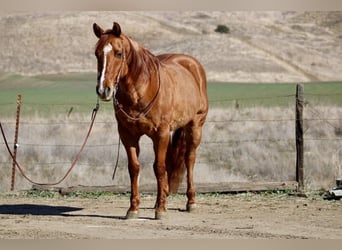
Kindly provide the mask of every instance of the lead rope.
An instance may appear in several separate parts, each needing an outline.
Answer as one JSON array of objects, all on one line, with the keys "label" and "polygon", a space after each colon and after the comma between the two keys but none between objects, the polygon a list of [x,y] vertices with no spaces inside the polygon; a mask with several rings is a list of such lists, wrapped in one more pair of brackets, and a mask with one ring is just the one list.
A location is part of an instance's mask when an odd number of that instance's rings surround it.
[{"label": "lead rope", "polygon": [[7,150],[16,166],[23,177],[32,184],[36,185],[47,186],[52,186],[60,184],[61,182],[65,180],[75,166],[80,157],[81,154],[87,142],[93,127],[94,122],[96,117],[96,115],[99,109],[99,101],[97,98],[97,103],[95,108],[93,110],[91,118],[91,122],[86,136],[84,141],[80,149],[71,165],[66,173],[59,181],[52,183],[41,183],[33,181],[32,179],[27,176],[20,165],[16,160],[13,155],[13,154],[10,149],[1,122],[0,123],[0,127],[1,131]]},{"label": "lead rope", "polygon": [[[124,62],[126,59],[126,57],[123,49],[123,58],[118,72],[115,80],[113,98],[113,102],[114,118],[115,116],[115,112],[116,100],[115,96],[118,89],[118,85],[120,80],[121,75]],[[112,181],[114,181],[115,176],[118,166],[120,151],[120,145],[121,141],[120,139],[120,135],[117,136],[119,136],[118,141],[117,156],[112,177]],[[122,43],[122,48],[123,46],[123,41]]]},{"label": "lead rope", "polygon": [[[119,160],[120,148],[120,144],[121,140],[120,139],[120,135],[117,136],[119,136],[118,141],[117,155],[116,162],[114,168],[113,174],[112,177],[113,182],[115,177],[115,176],[118,165]],[[116,90],[113,94],[113,101],[114,115],[115,117],[115,98]]]},{"label": "lead rope", "polygon": [[[148,105],[136,116],[133,116],[129,114],[124,110],[123,105],[119,103],[119,102],[115,97],[115,93],[117,92],[118,88],[118,84],[116,84],[114,94],[113,93],[114,99],[113,98],[114,103],[114,110],[116,106],[120,112],[121,111],[127,118],[128,118],[133,121],[137,121],[141,119],[139,118],[146,116],[152,108],[156,101],[160,91],[161,85],[160,81],[160,77],[159,66],[154,65],[155,69],[157,73],[158,87],[155,95]],[[119,77],[116,78],[119,79]],[[115,82],[118,83],[118,82],[119,81]],[[121,72],[120,70],[119,73]]]}]

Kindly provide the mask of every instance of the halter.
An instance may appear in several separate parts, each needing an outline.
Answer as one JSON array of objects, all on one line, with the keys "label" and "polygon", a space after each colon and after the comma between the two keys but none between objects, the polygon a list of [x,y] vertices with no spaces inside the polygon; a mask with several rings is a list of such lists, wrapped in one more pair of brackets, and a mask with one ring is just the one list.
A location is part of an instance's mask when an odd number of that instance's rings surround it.
[{"label": "halter", "polygon": [[[115,85],[114,89],[113,98],[113,102],[116,112],[121,111],[125,116],[131,120],[136,121],[140,119],[142,117],[146,116],[152,108],[155,102],[160,91],[160,78],[159,65],[158,67],[154,64],[155,69],[158,75],[158,87],[157,91],[155,95],[151,101],[138,115],[134,116],[131,115],[126,112],[122,104],[120,104],[116,97],[116,94],[119,90],[119,83],[121,75],[124,62],[126,59],[125,52],[123,49],[123,58],[117,75],[115,81],[114,85]],[[123,41],[122,44],[123,46]]]}]

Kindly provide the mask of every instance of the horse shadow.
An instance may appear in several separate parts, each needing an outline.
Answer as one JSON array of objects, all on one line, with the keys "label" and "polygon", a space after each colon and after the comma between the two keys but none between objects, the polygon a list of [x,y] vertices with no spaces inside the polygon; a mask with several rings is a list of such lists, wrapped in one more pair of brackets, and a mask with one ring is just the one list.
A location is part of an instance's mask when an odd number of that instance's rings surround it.
[{"label": "horse shadow", "polygon": [[47,205],[25,204],[11,204],[9,205],[0,205],[0,214],[15,215],[25,215],[46,216],[64,216],[68,214],[65,214],[65,213],[83,210],[83,208],[66,206],[53,206]]},{"label": "horse shadow", "polygon": [[79,207],[65,206],[40,205],[36,204],[11,204],[9,205],[0,205],[0,214],[7,215],[22,215],[45,216],[52,216],[75,217],[97,217],[101,218],[120,219],[124,219],[124,217],[118,216],[111,216],[91,214],[70,214],[70,212],[74,212],[83,210],[84,208]]},{"label": "horse shadow", "polygon": [[[82,213],[73,214],[69,212],[76,212],[85,209],[80,207],[64,206],[41,205],[39,204],[10,204],[8,205],[0,205],[0,215],[22,215],[45,216],[52,216],[75,217],[81,217],[102,218],[107,219],[126,220],[125,216],[119,216],[95,214],[80,214]],[[144,217],[139,217],[139,219],[152,219],[154,218]]]}]

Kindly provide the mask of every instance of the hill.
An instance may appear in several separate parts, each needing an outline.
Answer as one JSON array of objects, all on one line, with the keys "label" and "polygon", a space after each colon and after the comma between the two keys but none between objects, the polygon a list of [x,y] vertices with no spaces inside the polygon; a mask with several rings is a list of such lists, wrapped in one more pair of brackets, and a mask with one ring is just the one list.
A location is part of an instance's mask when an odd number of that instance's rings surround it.
[{"label": "hill", "polygon": [[[338,81],[342,79],[342,12],[281,12],[277,11],[263,12],[194,12],[149,12],[58,12],[0,13],[0,73],[17,73],[27,75],[54,74],[70,72],[96,72],[96,62],[93,50],[97,40],[92,31],[92,24],[96,22],[105,28],[111,28],[113,21],[119,22],[123,31],[155,54],[173,52],[190,54],[198,58],[206,68],[208,79],[212,81],[247,82],[296,82],[319,81]],[[228,29],[229,33],[219,33],[215,31],[218,25],[225,25]]]}]

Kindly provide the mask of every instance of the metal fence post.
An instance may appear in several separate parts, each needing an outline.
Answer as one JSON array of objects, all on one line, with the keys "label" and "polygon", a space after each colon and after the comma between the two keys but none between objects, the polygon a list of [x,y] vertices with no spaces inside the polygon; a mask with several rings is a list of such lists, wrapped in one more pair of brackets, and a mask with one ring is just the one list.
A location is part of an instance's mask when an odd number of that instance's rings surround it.
[{"label": "metal fence post", "polygon": [[15,190],[14,189],[15,183],[15,178],[16,162],[15,164],[16,159],[18,143],[19,124],[20,115],[21,101],[21,95],[18,95],[17,99],[17,103],[16,120],[15,134],[14,141],[13,157],[14,159],[12,164],[12,168],[11,185],[11,191]]},{"label": "metal fence post", "polygon": [[298,184],[299,191],[303,191],[304,187],[304,147],[303,126],[303,118],[304,96],[304,85],[302,84],[297,84],[296,89],[296,122],[295,120],[296,128],[296,180]]}]

